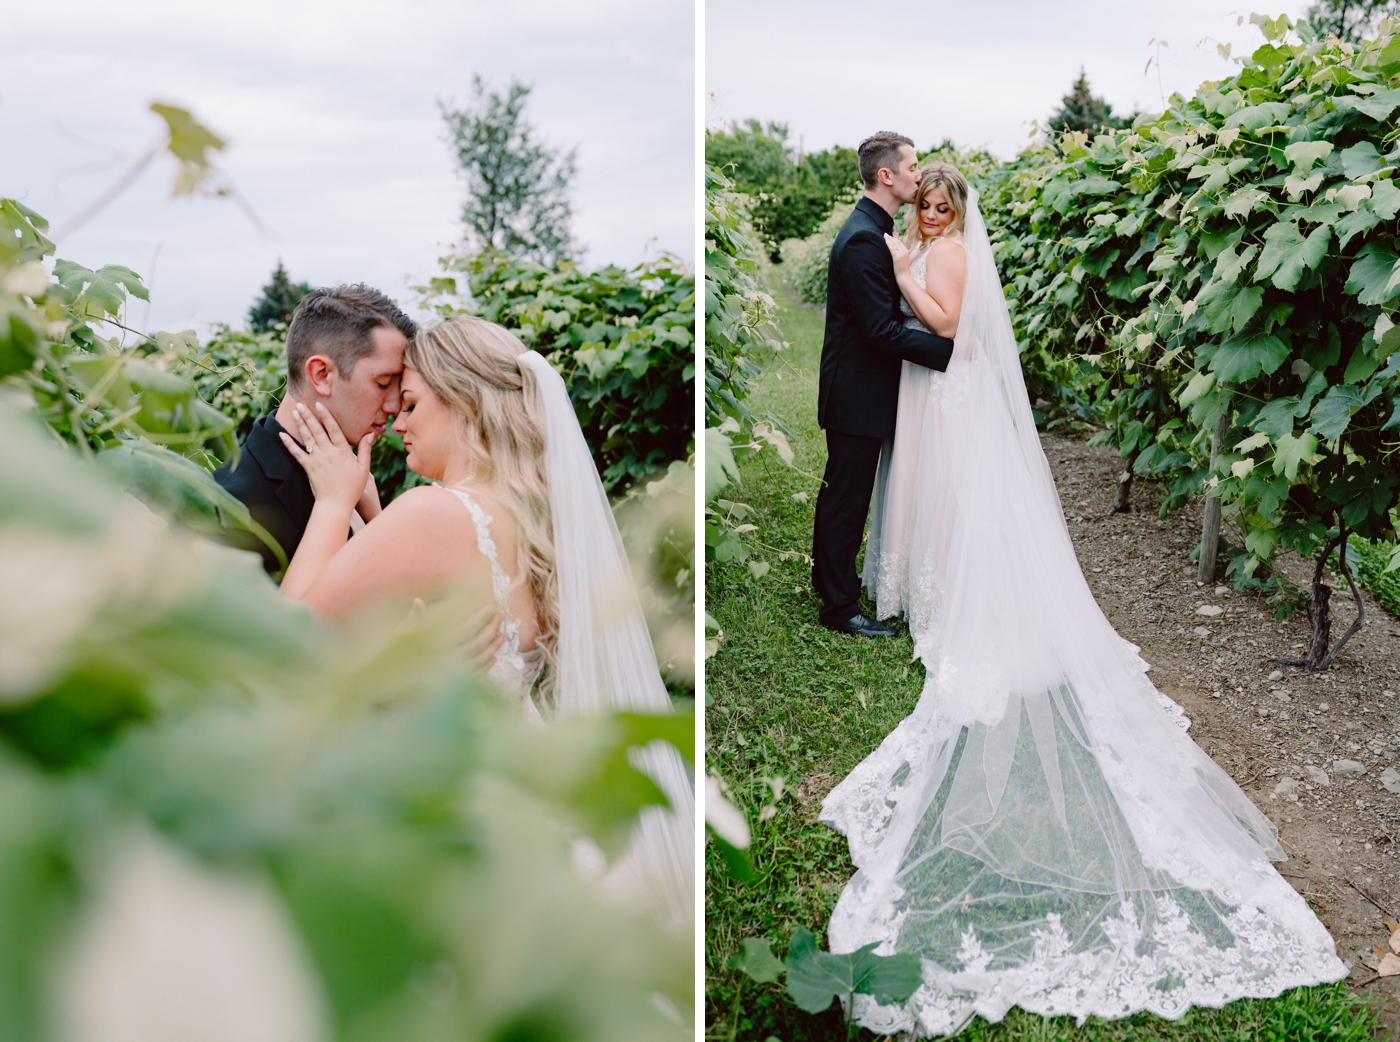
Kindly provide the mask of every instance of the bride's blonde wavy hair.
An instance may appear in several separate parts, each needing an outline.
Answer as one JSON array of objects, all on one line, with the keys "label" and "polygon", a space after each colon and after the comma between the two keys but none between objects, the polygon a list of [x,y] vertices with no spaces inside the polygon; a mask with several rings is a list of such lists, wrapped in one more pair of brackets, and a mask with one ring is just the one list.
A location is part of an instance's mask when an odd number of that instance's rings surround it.
[{"label": "bride's blonde wavy hair", "polygon": [[942,234],[946,236],[962,232],[964,228],[970,191],[967,181],[957,168],[948,163],[936,162],[931,164],[922,171],[920,183],[907,218],[907,226],[904,236],[905,245],[911,249],[923,242],[919,218],[920,208],[927,194],[935,188],[941,188],[945,198],[955,216]]},{"label": "bride's blonde wavy hair", "polygon": [[534,602],[538,626],[537,641],[551,667],[556,664],[559,618],[559,602],[550,506],[545,468],[545,421],[540,411],[535,375],[519,359],[529,348],[502,326],[477,317],[464,316],[420,332],[407,346],[404,363],[419,373],[436,395],[459,417],[461,437],[473,478],[486,485],[512,514],[518,536],[518,560]]}]

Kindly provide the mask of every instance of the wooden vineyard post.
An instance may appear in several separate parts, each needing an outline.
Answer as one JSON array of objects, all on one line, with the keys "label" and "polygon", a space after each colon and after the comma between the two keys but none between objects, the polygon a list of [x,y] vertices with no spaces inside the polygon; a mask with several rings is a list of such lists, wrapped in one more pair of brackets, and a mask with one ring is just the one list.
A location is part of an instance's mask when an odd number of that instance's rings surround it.
[{"label": "wooden vineyard post", "polygon": [[[1205,503],[1202,533],[1199,554],[1197,581],[1203,583],[1213,582],[1216,568],[1221,522],[1221,504],[1218,497],[1208,496]],[[1210,465],[1213,475],[1228,427],[1228,415],[1223,410],[1217,421],[1211,442]]]}]

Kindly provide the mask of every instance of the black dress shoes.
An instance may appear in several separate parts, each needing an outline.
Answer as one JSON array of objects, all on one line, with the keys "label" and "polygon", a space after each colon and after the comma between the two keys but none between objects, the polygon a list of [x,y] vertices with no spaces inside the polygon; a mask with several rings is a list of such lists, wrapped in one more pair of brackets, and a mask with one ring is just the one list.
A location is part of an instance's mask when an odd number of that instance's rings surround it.
[{"label": "black dress shoes", "polygon": [[889,626],[858,613],[847,622],[840,624],[827,624],[829,629],[839,632],[862,636],[870,638],[896,636],[896,630]]}]

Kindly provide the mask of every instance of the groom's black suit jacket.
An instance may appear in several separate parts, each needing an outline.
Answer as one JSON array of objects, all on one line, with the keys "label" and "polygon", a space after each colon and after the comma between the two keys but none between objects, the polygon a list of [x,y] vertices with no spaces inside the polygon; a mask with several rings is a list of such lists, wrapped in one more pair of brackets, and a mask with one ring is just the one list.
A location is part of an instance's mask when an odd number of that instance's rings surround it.
[{"label": "groom's black suit jacket", "polygon": [[829,432],[884,439],[894,437],[902,360],[945,372],[953,351],[953,340],[904,326],[891,256],[882,235],[893,232],[893,219],[882,207],[864,195],[840,230],[829,257],[827,310],[819,382],[818,422]]},{"label": "groom's black suit jacket", "polygon": [[[253,518],[278,541],[290,562],[308,523],[315,503],[315,498],[306,472],[287,450],[278,436],[284,430],[273,415],[267,415],[255,423],[244,443],[237,463],[226,464],[215,471],[214,479],[227,491],[245,504]],[[261,553],[267,571],[274,574],[280,567],[270,549],[250,533],[238,530],[223,529],[223,539],[232,545]]]}]

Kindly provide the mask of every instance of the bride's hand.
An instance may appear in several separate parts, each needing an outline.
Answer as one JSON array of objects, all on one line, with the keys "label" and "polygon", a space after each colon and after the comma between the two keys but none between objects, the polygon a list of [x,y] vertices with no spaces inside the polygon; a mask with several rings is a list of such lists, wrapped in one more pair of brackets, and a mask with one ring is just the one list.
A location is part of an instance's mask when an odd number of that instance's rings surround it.
[{"label": "bride's hand", "polygon": [[371,430],[359,442],[358,453],[352,450],[335,420],[319,401],[315,406],[315,413],[299,402],[295,407],[293,421],[305,450],[283,431],[281,438],[289,452],[306,471],[317,501],[343,506],[347,513],[353,509],[366,491],[370,465],[370,451],[376,435]]},{"label": "bride's hand", "polygon": [[886,233],[884,237],[886,244],[890,251],[897,276],[908,273],[910,265],[910,255],[906,246],[897,238]]}]

